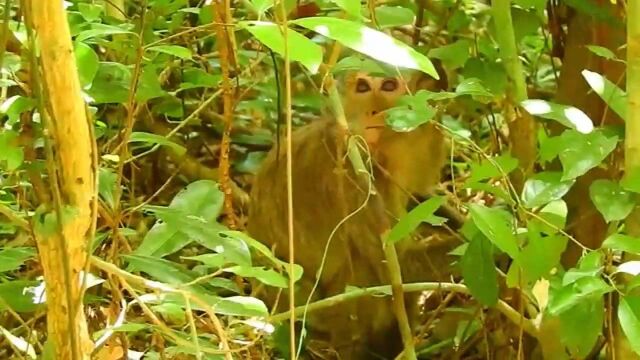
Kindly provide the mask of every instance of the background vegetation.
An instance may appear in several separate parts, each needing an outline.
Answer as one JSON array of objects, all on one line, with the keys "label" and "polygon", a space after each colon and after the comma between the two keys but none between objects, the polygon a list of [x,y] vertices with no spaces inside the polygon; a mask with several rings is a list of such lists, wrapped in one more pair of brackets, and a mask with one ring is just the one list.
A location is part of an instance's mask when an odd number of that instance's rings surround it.
[{"label": "background vegetation", "polygon": [[[426,121],[438,121],[451,143],[450,165],[434,201],[447,202],[463,216],[464,225],[458,234],[466,243],[455,251],[462,278],[439,286],[443,304],[426,324],[415,346],[418,358],[636,358],[640,350],[640,307],[639,286],[640,223],[636,209],[640,182],[640,6],[636,0],[495,0],[285,1],[97,0],[55,2],[4,0],[2,10],[0,112],[0,358],[97,359],[180,358],[213,359],[288,357],[288,313],[271,315],[250,285],[288,286],[286,264],[242,232],[252,175],[289,119],[295,127],[314,119],[323,111],[327,76],[355,69],[376,72],[384,64],[432,72],[431,58],[440,60],[449,75],[450,92],[416,94],[413,100],[436,100],[436,107],[403,105],[393,111],[388,125],[403,131]],[[465,312],[469,319],[455,325],[455,335],[436,343],[428,334],[444,312]],[[419,206],[393,229],[399,234],[409,233],[421,222],[440,224],[433,206]],[[257,252],[269,259],[271,266],[258,265],[251,259]],[[435,289],[435,284],[411,284],[416,289]]]}]

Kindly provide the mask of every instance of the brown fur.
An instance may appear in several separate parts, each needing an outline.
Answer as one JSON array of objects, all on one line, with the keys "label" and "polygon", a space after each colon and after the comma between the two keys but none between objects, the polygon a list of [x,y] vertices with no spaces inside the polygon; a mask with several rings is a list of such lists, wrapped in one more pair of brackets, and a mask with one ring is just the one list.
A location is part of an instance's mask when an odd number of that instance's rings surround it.
[{"label": "brown fur", "polygon": [[[385,177],[379,170],[375,170],[375,186],[379,194],[371,197],[364,208],[351,217],[340,226],[331,240],[323,270],[313,301],[345,292],[347,286],[363,287],[389,284],[388,270],[385,264],[380,235],[406,211],[409,197],[405,190],[423,195],[438,182],[446,157],[443,136],[433,124],[426,124],[409,133],[399,133],[383,126],[383,111],[393,106],[409,85],[414,89],[420,86],[416,80],[406,84],[400,80],[398,90],[382,91],[383,78],[374,78],[359,73],[347,76],[343,91],[345,112],[354,131],[367,139],[373,157],[392,177]],[[295,262],[304,268],[304,274],[296,290],[296,305],[304,305],[315,280],[330,234],[344,218],[356,210],[366,201],[367,191],[356,179],[348,161],[340,163],[345,149],[339,126],[334,119],[326,118],[311,123],[296,130],[292,137]],[[372,352],[384,358],[391,358],[401,350],[401,342],[391,304],[391,298],[368,296],[309,314],[307,318],[311,337],[329,342],[338,351],[340,359],[372,359]],[[283,161],[276,163],[276,153],[273,149],[265,160],[253,184],[248,230],[255,238],[274,248],[278,257],[288,259],[286,167]],[[399,243],[398,250],[405,280],[438,280],[422,247],[408,239]],[[359,80],[369,83],[371,91],[355,91]],[[288,300],[284,292],[279,301],[279,310],[287,309]],[[440,270],[447,265],[441,255],[439,261]],[[411,308],[415,311],[415,297],[409,297]],[[282,148],[279,159],[286,158]]]}]

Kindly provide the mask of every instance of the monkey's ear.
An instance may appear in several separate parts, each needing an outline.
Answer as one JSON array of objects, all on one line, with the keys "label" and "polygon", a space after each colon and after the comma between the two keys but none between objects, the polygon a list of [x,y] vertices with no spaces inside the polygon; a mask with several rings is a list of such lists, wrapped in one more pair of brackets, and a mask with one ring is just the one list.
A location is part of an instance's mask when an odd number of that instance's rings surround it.
[{"label": "monkey's ear", "polygon": [[423,90],[436,91],[444,90],[445,92],[448,88],[448,82],[447,75],[439,59],[431,59],[432,62],[440,78],[437,80],[432,77],[431,76],[421,72],[416,72],[411,80],[411,88],[415,91]]}]

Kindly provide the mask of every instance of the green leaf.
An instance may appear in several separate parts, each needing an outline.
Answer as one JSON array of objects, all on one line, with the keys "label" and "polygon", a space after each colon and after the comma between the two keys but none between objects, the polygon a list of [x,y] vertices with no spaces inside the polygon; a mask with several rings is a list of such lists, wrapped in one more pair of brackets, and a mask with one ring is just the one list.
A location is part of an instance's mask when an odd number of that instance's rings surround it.
[{"label": "green leaf", "polygon": [[175,151],[180,155],[184,154],[186,152],[186,148],[162,136],[156,134],[144,132],[133,132],[130,137],[129,140],[130,143],[137,142],[141,142],[154,145],[156,144],[164,146],[171,148]]},{"label": "green leaf", "polygon": [[141,243],[133,253],[135,255],[148,256],[160,258],[172,254],[190,244],[194,241],[194,240],[184,233],[166,223],[159,223],[157,222],[145,235]]},{"label": "green leaf", "polygon": [[19,95],[15,95],[5,100],[0,107],[0,113],[8,115],[9,120],[6,124],[6,126],[11,126],[19,120],[22,113],[33,110],[36,106],[36,102],[33,98],[26,97]]},{"label": "green leaf", "polygon": [[30,290],[28,290],[41,284],[37,281],[16,280],[18,281],[10,281],[0,284],[0,312],[9,309],[20,313],[33,312],[44,306],[38,298],[34,299],[34,295]]},{"label": "green leaf", "polygon": [[489,101],[493,98],[493,94],[491,93],[485,88],[480,80],[475,78],[468,78],[461,81],[456,88],[455,95],[469,95],[475,100],[483,103],[487,103]]},{"label": "green leaf", "polygon": [[464,66],[470,55],[470,51],[469,51],[471,43],[469,40],[463,39],[447,45],[432,49],[428,53],[429,57],[440,59],[447,68],[454,69]]},{"label": "green leaf", "polygon": [[0,273],[5,272],[16,270],[20,268],[24,263],[26,261],[32,258],[37,254],[34,248],[26,247],[5,247],[0,249]]},{"label": "green leaf", "polygon": [[125,65],[113,62],[101,62],[98,71],[93,80],[92,86],[87,91],[88,95],[92,98],[94,104],[113,103],[124,103],[128,101],[131,84],[131,70]]},{"label": "green leaf", "polygon": [[590,197],[596,208],[603,216],[607,222],[623,220],[629,215],[635,206],[635,201],[633,193],[623,190],[619,184],[610,180],[598,179],[591,184],[589,189]]},{"label": "green leaf", "polygon": [[83,31],[79,33],[75,40],[77,42],[82,42],[96,37],[101,38],[113,35],[122,34],[136,34],[123,28],[118,26],[108,25],[107,24],[93,23],[91,29]]},{"label": "green leaf", "polygon": [[492,306],[496,304],[498,300],[498,291],[497,272],[494,265],[492,245],[483,235],[473,237],[460,261],[464,281],[470,292],[479,302],[485,306]]},{"label": "green leaf", "polygon": [[539,231],[548,235],[556,235],[560,230],[565,228],[568,211],[567,204],[562,200],[557,200],[549,203],[540,210],[538,214],[538,218],[533,218],[529,220],[529,223],[535,223]]},{"label": "green leaf", "polygon": [[138,86],[136,93],[136,99],[140,102],[146,102],[152,99],[159,98],[168,94],[162,89],[159,78],[156,72],[156,66],[148,65],[143,68],[139,81]]},{"label": "green leaf", "polygon": [[537,116],[544,119],[553,120],[569,128],[574,129],[581,133],[587,134],[593,131],[594,128],[592,120],[581,110],[572,106],[562,105],[544,100],[534,99],[526,100],[521,102],[522,107],[533,116]]},{"label": "green leaf", "polygon": [[604,310],[605,306],[603,298],[600,296],[582,301],[559,315],[560,333],[562,343],[566,346],[573,358],[585,358],[593,348],[602,332],[604,317]]},{"label": "green leaf", "polygon": [[102,12],[102,6],[95,4],[82,3],[78,3],[77,5],[80,13],[84,18],[88,22],[94,22],[100,19],[100,16]]},{"label": "green leaf", "polygon": [[385,241],[389,243],[394,243],[403,239],[409,235],[423,222],[435,223],[437,224],[443,221],[434,216],[435,211],[444,203],[444,197],[437,196],[429,199],[423,202],[417,206],[408,213],[401,217],[399,221],[395,224],[386,237]]},{"label": "green leaf", "polygon": [[78,68],[78,72],[80,83],[83,88],[89,86],[92,82],[99,69],[99,57],[91,47],[81,42],[76,42],[74,49],[75,58]]},{"label": "green leaf", "polygon": [[211,74],[201,69],[195,68],[190,68],[183,71],[183,81],[180,85],[180,89],[189,89],[203,87],[217,87],[220,82],[221,78],[221,74]]},{"label": "green leaf", "polygon": [[376,6],[375,10],[375,14],[378,25],[381,29],[392,27],[397,27],[407,25],[412,25],[414,21],[414,13],[409,9],[405,7],[399,6],[386,6]]},{"label": "green leaf", "polygon": [[478,228],[497,248],[509,255],[512,259],[517,260],[520,255],[520,251],[517,240],[514,234],[513,219],[511,214],[503,210],[495,208],[488,208],[482,205],[476,204],[470,204],[469,208],[471,217]]},{"label": "green leaf", "polygon": [[339,42],[355,51],[362,53],[385,63],[403,68],[413,69],[422,71],[437,79],[439,78],[437,72],[429,59],[409,46],[381,32],[374,30],[359,23],[341,19],[328,17],[312,17],[294,20],[290,22],[314,31],[321,35],[328,37]]},{"label": "green leaf", "polygon": [[352,17],[356,19],[362,19],[361,11],[361,7],[360,0],[329,0],[334,3]]},{"label": "green leaf", "polygon": [[622,234],[617,233],[611,235],[605,239],[601,246],[603,248],[627,252],[634,254],[640,254],[640,238]]},{"label": "green leaf", "polygon": [[573,307],[582,302],[601,297],[605,294],[614,290],[598,276],[585,276],[571,284],[565,286],[556,291],[553,292],[553,295],[550,299],[546,310],[552,315],[558,315],[573,308]]},{"label": "green leaf", "polygon": [[480,80],[482,85],[491,93],[495,96],[499,96],[505,94],[507,83],[507,75],[504,68],[501,64],[482,58],[469,58],[465,64],[463,72],[464,78],[476,78]]},{"label": "green leaf", "polygon": [[616,147],[618,141],[618,137],[614,135],[607,135],[599,129],[587,134],[581,134],[573,130],[567,130],[560,136],[564,149],[560,152],[559,157],[563,167],[563,175],[562,180],[574,179],[584,174],[591,169],[599,165]]},{"label": "green leaf", "polygon": [[[291,29],[287,29],[289,56],[290,60],[299,62],[309,70],[312,74],[316,74],[322,61],[322,51],[321,47],[301,34]],[[278,54],[284,55],[284,39],[278,25],[274,23],[261,21],[242,21],[237,24],[248,31],[262,43]]]},{"label": "green leaf", "polygon": [[[543,277],[548,277],[552,269],[559,264],[562,254],[566,248],[568,241],[567,237],[562,235],[546,236],[542,236],[539,232],[534,229],[530,228],[528,233],[529,237],[529,243],[523,249],[518,263],[523,271],[524,280],[527,282],[533,282]],[[514,283],[516,288],[520,283]]]},{"label": "green leaf", "polygon": [[555,200],[559,200],[568,192],[575,182],[574,179],[562,181],[562,173],[558,172],[541,172],[526,181],[523,188],[522,195],[522,199],[525,207],[532,208],[545,205]]},{"label": "green leaf", "polygon": [[[202,220],[206,223],[211,222],[211,232],[222,227],[215,222],[222,210],[224,195],[220,190],[216,182],[209,180],[199,180],[190,184],[176,195],[167,208],[163,208],[165,217],[169,219],[173,218],[186,220],[177,220],[173,222],[157,222],[146,235],[139,247],[135,250],[134,254],[158,257],[163,257],[179,250],[196,240],[175,223],[195,223],[197,227],[202,226]],[[196,232],[197,237],[206,236],[200,232]]]},{"label": "green leaf", "polygon": [[[122,255],[130,265],[131,271],[136,271],[143,272],[155,279],[159,281],[176,287],[180,287],[196,279],[197,275],[195,272],[191,271],[176,263],[166,260],[152,257],[136,255]],[[203,294],[207,293],[201,285],[190,285],[188,289]]]},{"label": "green leaf", "polygon": [[466,186],[471,183],[475,183],[492,178],[501,177],[508,174],[518,167],[518,160],[507,153],[504,153],[496,157],[489,159],[483,159],[479,162],[474,162],[470,164],[471,170],[470,169],[471,175],[464,185]]},{"label": "green leaf", "polygon": [[387,116],[384,122],[395,131],[400,132],[408,132],[412,131],[421,125],[431,120],[436,115],[436,110],[427,104],[427,98],[429,92],[422,90],[414,95],[407,95],[398,100],[399,106],[386,110]]},{"label": "green leaf", "polygon": [[627,93],[605,77],[597,73],[585,69],[582,71],[582,75],[590,86],[603,100],[622,120],[626,121],[627,103]]},{"label": "green leaf", "polygon": [[262,317],[270,315],[266,306],[260,299],[244,296],[230,296],[232,297],[220,298],[211,304],[215,312],[222,315],[241,316],[258,316]]},{"label": "green leaf", "polygon": [[149,47],[145,49],[147,51],[168,54],[174,56],[180,59],[189,60],[192,58],[192,54],[191,50],[185,47],[176,45],[156,45],[158,46]]},{"label": "green leaf", "polygon": [[[252,238],[247,234],[242,232],[236,231],[223,231],[220,233],[229,237],[233,237],[247,244],[265,258],[272,262],[276,266],[284,269],[289,273],[289,264],[275,257],[271,250],[263,244],[256,240]],[[294,281],[298,281],[301,277],[303,273],[303,268],[299,265],[295,264],[293,269],[294,272],[293,277]]]},{"label": "green leaf", "polygon": [[115,196],[117,175],[110,169],[101,167],[98,172],[98,191],[100,196],[110,208],[114,208],[115,202]]},{"label": "green leaf", "polygon": [[22,147],[17,146],[18,142],[18,135],[15,131],[9,130],[2,130],[0,133],[0,170],[13,171],[22,165],[24,158],[24,153]]},{"label": "green leaf", "polygon": [[270,9],[274,5],[274,1],[270,0],[251,0],[250,2],[254,10],[257,14],[259,19],[263,16],[266,11]]},{"label": "green leaf", "polygon": [[633,350],[636,354],[640,354],[640,297],[628,295],[620,297],[620,302],[618,308],[618,318],[623,331],[627,338]]},{"label": "green leaf", "polygon": [[215,221],[222,211],[224,200],[224,193],[221,191],[218,183],[211,180],[198,180],[189,184],[177,194],[170,203],[169,208],[182,211],[186,214],[201,217],[208,221]]},{"label": "green leaf", "polygon": [[225,268],[224,271],[232,273],[247,278],[254,278],[264,284],[271,286],[282,288],[288,288],[288,279],[277,272],[271,269],[267,269],[260,267],[236,266],[233,267]]},{"label": "green leaf", "polygon": [[[605,47],[593,45],[586,45],[586,48],[592,52],[593,53],[608,60],[619,60],[613,51]],[[583,76],[585,71],[587,71],[588,70],[583,70]]]}]

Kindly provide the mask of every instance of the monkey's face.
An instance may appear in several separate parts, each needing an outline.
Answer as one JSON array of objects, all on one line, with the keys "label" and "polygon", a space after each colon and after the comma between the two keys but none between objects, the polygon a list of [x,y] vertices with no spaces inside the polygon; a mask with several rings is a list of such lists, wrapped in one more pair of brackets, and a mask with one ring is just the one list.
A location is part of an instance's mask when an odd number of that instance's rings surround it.
[{"label": "monkey's face", "polygon": [[399,98],[407,93],[407,83],[401,77],[373,77],[360,72],[350,74],[345,78],[344,97],[343,103],[345,110],[345,114],[350,122],[364,133],[365,138],[371,147],[375,145],[385,124],[384,117],[385,110],[395,106]]}]

